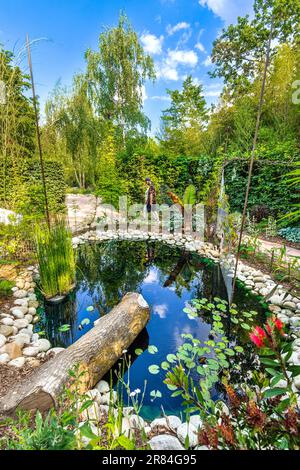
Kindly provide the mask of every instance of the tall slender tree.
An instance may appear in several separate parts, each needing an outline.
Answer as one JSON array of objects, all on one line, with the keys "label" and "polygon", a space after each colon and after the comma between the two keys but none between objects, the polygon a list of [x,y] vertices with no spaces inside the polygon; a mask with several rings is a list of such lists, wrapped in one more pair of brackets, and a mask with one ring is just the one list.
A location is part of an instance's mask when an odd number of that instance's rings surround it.
[{"label": "tall slender tree", "polygon": [[133,29],[126,15],[122,13],[117,26],[106,30],[100,34],[98,51],[87,50],[86,54],[88,90],[95,110],[99,118],[104,121],[109,121],[119,128],[124,139],[127,132],[139,126],[144,130],[148,129],[151,124],[142,111],[144,86],[147,79],[155,80],[154,64],[151,57],[145,53],[137,34]]}]

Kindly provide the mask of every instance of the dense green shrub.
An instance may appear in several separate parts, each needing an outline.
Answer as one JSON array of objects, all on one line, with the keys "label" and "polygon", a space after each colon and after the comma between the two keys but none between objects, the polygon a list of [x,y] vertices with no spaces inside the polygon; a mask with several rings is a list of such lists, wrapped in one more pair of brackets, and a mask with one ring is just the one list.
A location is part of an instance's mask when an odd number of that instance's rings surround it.
[{"label": "dense green shrub", "polygon": [[[44,213],[44,199],[40,165],[37,160],[32,160],[23,162],[18,167],[12,166],[7,169],[8,178],[7,179],[8,183],[5,189],[4,188],[2,180],[0,180],[0,206],[9,208],[23,214],[40,214]],[[45,174],[48,200],[50,211],[54,213],[64,210],[66,188],[63,165],[55,161],[45,161]]]},{"label": "dense green shrub", "polygon": [[118,164],[118,168],[121,176],[126,180],[129,195],[133,201],[143,201],[145,190],[145,186],[144,182],[146,177],[151,177],[157,188],[158,203],[167,203],[171,202],[166,194],[170,190],[182,198],[187,187],[191,184],[195,186],[198,196],[203,192],[203,188],[210,176],[213,168],[214,160],[207,156],[192,157],[182,156],[173,156],[162,154],[158,155],[149,151],[142,154],[132,154],[126,153],[119,155]]},{"label": "dense green shrub", "polygon": [[278,232],[280,236],[291,242],[300,243],[300,227],[294,227],[296,228],[287,227],[289,228],[282,229]]},{"label": "dense green shrub", "polygon": [[[277,217],[286,214],[297,202],[298,196],[294,189],[288,185],[286,176],[293,167],[293,162],[291,164],[284,162],[285,155],[278,155],[278,161],[274,162],[260,160],[259,162],[255,162],[254,167],[248,206],[249,210],[259,211],[259,208],[264,208],[265,216],[271,215]],[[243,211],[249,168],[249,159],[245,160],[233,160],[227,167],[225,173],[226,189],[232,211]],[[278,163],[281,159],[283,163]]]}]

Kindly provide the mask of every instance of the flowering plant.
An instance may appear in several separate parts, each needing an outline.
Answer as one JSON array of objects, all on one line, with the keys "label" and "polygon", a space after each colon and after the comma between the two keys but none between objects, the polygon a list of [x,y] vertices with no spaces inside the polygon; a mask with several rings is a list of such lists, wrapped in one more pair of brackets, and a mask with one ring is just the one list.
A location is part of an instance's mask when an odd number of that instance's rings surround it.
[{"label": "flowering plant", "polygon": [[299,397],[293,379],[300,374],[300,367],[292,363],[291,359],[293,352],[292,343],[285,333],[283,323],[274,316],[269,318],[263,327],[255,326],[249,336],[260,352],[260,361],[265,370],[258,374],[253,374],[254,385],[250,386],[242,384],[236,389],[224,380],[224,385],[226,393],[228,408],[224,410],[224,403],[220,409],[205,420],[205,424],[199,434],[199,444],[215,450],[220,449],[287,449],[300,450],[300,424]]},{"label": "flowering plant", "polygon": [[[238,345],[232,347],[231,341],[226,338],[223,328],[223,312],[227,309],[220,305],[207,304],[204,300],[198,302],[213,315],[214,321],[211,336],[215,338],[203,344],[186,334],[184,339],[189,340],[191,344],[184,343],[179,349],[177,355],[170,358],[172,365],[168,365],[165,383],[174,391],[173,397],[181,395],[183,399],[183,405],[187,414],[200,413],[204,425],[198,431],[198,444],[212,450],[233,450],[300,449],[300,414],[299,409],[300,401],[295,382],[296,376],[300,375],[300,367],[293,363],[293,342],[285,331],[284,324],[273,315],[261,326],[253,326],[254,315],[232,309],[229,310],[231,322],[249,332],[248,337],[257,349],[251,352],[252,369],[245,374],[241,367],[243,359],[243,348]],[[215,402],[213,398],[214,388],[222,386],[224,393],[223,401]],[[239,366],[239,375],[237,381],[235,371]],[[192,309],[187,309],[188,315],[193,315]],[[243,345],[247,349],[251,344]],[[201,375],[198,382],[197,373]],[[207,353],[208,357],[202,358]],[[222,336],[222,342],[218,339]]]}]

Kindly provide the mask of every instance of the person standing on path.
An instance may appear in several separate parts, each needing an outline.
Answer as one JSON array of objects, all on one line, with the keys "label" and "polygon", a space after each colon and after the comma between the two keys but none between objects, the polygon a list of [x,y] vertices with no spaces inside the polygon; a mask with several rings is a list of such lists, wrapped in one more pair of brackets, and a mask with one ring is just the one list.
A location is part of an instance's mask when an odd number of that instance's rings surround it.
[{"label": "person standing on path", "polygon": [[146,218],[148,214],[153,214],[154,216],[154,220],[158,223],[159,219],[156,208],[157,200],[156,194],[156,190],[154,185],[150,178],[146,178],[145,182],[147,186],[147,188],[145,196],[145,200],[146,208],[145,206],[146,212],[145,216]]}]

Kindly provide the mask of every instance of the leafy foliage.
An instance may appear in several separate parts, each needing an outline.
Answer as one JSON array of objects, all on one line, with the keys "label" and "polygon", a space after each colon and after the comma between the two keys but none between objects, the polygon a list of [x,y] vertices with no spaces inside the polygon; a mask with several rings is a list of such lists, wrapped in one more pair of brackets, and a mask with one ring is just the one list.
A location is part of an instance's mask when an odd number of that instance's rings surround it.
[{"label": "leafy foliage", "polygon": [[295,228],[287,227],[289,228],[282,229],[278,232],[280,236],[291,242],[300,243],[300,228]]}]

